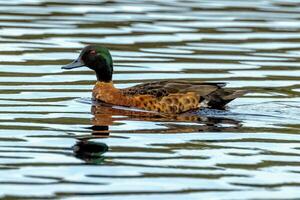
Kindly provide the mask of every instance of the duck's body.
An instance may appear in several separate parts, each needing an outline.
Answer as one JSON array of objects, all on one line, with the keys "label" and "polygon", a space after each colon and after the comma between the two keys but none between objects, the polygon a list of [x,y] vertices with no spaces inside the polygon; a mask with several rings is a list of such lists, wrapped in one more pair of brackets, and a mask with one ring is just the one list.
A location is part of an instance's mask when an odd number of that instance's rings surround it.
[{"label": "duck's body", "polygon": [[115,88],[112,82],[101,82],[97,81],[93,90],[93,97],[98,100],[114,105],[140,108],[146,110],[167,113],[180,113],[201,108],[202,107],[210,107],[218,109],[222,109],[229,102],[238,96],[240,96],[245,93],[239,90],[235,91],[221,88],[225,85],[221,83],[204,83],[194,82],[194,83],[183,81],[166,81],[152,82],[138,85],[124,89],[119,89]]},{"label": "duck's body", "polygon": [[93,90],[93,98],[109,104],[123,106],[140,108],[141,109],[165,113],[181,113],[201,108],[202,107],[209,107],[217,109],[222,109],[227,103],[247,92],[240,90],[235,91],[228,89],[224,89],[225,83],[208,83],[198,82],[176,81],[160,81],[147,83],[138,85],[124,89],[119,89],[115,88],[112,79],[113,68],[112,67],[112,58],[107,49],[103,47],[87,46],[81,53],[78,59],[63,68],[66,69],[71,69],[77,67],[86,66],[96,71],[98,81],[97,81]]}]

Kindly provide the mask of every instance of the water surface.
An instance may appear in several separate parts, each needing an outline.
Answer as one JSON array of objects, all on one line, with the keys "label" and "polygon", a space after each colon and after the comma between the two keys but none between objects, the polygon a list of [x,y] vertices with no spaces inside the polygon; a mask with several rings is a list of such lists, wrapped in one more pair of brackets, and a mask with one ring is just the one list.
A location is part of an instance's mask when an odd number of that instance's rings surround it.
[{"label": "water surface", "polygon": [[[297,0],[255,0],[251,1],[229,0],[150,1],[146,0],[133,1],[125,0],[104,1],[94,0],[66,0],[62,1],[48,0],[0,1],[0,161],[0,194],[1,198],[58,199],[168,199],[299,199],[300,171],[299,77],[300,73],[300,6]],[[121,88],[152,80],[173,79],[226,82],[228,87],[251,90],[253,92],[231,103],[227,111],[200,111],[195,117],[174,119],[149,116],[139,117],[116,108],[93,106],[90,100],[92,87],[95,82],[95,75],[87,69],[62,71],[61,66],[76,58],[80,49],[89,43],[105,45],[111,50],[115,65],[114,81]]]}]

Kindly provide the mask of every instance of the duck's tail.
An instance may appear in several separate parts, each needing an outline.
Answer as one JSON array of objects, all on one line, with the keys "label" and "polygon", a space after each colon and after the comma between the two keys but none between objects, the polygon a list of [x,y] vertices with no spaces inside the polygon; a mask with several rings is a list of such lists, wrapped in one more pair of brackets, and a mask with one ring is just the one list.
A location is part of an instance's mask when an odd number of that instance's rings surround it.
[{"label": "duck's tail", "polygon": [[226,104],[227,104],[236,98],[240,97],[249,92],[250,91],[242,90],[224,89],[220,89],[216,91],[215,91],[204,97],[203,101],[201,102],[202,106],[203,106],[215,109],[224,109]]}]

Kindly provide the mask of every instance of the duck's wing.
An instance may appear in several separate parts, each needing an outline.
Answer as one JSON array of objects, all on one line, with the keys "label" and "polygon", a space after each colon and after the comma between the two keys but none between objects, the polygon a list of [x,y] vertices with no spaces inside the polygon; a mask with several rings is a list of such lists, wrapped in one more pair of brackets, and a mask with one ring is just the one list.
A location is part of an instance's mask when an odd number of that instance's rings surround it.
[{"label": "duck's wing", "polygon": [[211,83],[183,81],[158,81],[156,82],[150,82],[142,84],[137,85],[129,88],[123,89],[121,90],[123,94],[128,96],[145,95],[151,95],[157,98],[161,98],[161,97],[170,95],[171,94],[184,94],[190,92],[194,92],[203,97],[225,86],[227,84],[223,83]]}]

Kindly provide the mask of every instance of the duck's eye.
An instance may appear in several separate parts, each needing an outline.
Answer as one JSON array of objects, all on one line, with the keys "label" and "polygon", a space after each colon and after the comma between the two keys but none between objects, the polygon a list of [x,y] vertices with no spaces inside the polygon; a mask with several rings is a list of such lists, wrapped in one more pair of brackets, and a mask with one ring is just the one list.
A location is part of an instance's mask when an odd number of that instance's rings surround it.
[{"label": "duck's eye", "polygon": [[91,50],[89,53],[92,55],[95,55],[96,53],[96,51],[95,50]]}]

